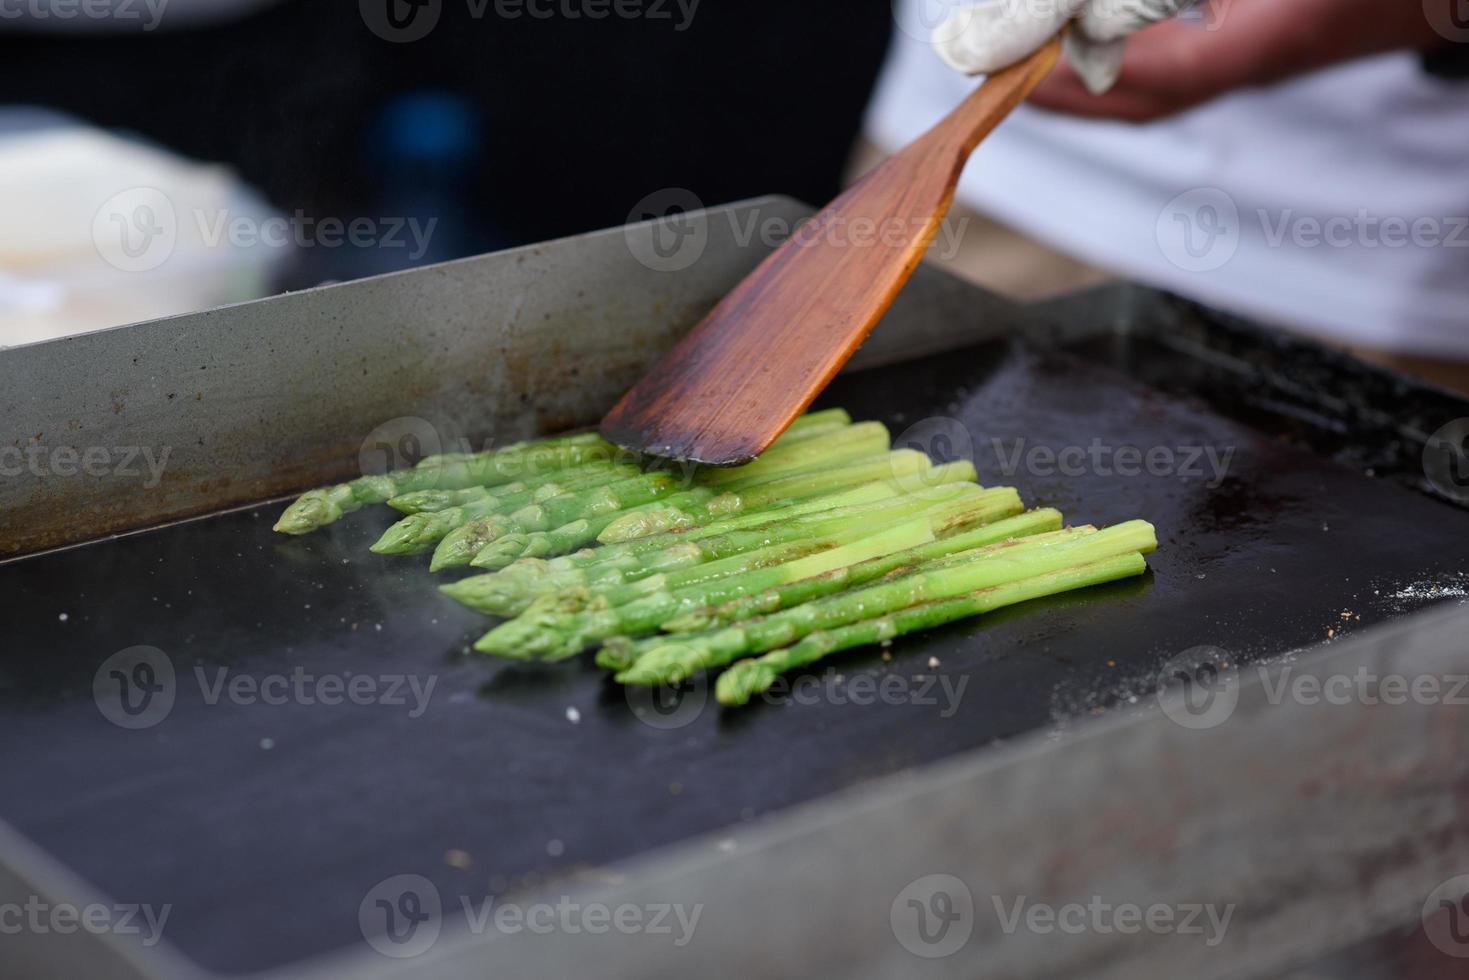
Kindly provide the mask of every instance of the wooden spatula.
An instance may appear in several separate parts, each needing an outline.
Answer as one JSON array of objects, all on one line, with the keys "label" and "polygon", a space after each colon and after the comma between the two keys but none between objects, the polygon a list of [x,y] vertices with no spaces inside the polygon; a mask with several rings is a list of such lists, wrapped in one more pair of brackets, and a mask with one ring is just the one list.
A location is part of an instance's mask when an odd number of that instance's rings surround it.
[{"label": "wooden spatula", "polygon": [[761,453],[814,399],[870,332],[916,267],[951,203],[961,171],[972,151],[1051,70],[1060,54],[1058,39],[1024,61],[995,74],[931,130],[849,188],[781,246],[731,292],[636,385],[626,393],[601,424],[601,432],[611,442],[654,455],[717,465],[743,464]]}]

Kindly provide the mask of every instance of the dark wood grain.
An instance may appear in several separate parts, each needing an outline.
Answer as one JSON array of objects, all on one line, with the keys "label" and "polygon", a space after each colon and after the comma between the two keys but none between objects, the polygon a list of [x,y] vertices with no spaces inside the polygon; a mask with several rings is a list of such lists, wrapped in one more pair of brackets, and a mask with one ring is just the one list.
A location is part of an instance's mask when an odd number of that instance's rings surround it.
[{"label": "dark wood grain", "polygon": [[764,450],[827,384],[874,327],[916,267],[950,205],[964,164],[976,146],[1052,69],[1060,52],[1057,40],[1023,62],[994,75],[932,129],[850,187],[797,232],[732,291],[635,386],[626,393],[601,424],[603,435],[616,444],[660,456],[724,466],[747,462]]}]

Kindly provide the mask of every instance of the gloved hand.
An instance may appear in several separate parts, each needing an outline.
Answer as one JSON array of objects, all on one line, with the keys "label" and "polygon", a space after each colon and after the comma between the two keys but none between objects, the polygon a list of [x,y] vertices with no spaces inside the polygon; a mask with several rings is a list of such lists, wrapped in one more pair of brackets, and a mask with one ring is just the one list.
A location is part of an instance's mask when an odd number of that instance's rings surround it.
[{"label": "gloved hand", "polygon": [[1173,16],[1192,5],[1195,0],[993,0],[961,7],[934,30],[932,41],[939,54],[952,68],[970,74],[990,73],[1016,63],[1040,48],[1068,23],[1073,22],[1063,41],[1066,57],[1091,92],[1099,95],[1114,86],[1121,71],[1126,37],[1145,27]]}]

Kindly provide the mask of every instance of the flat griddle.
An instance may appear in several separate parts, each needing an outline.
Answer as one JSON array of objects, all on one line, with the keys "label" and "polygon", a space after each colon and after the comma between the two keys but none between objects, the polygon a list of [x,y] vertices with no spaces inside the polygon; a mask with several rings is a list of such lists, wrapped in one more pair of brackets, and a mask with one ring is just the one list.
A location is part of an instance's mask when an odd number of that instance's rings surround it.
[{"label": "flat griddle", "polygon": [[[1010,743],[1069,731],[1098,715],[1129,716],[1152,698],[1161,665],[1191,647],[1218,647],[1242,665],[1340,643],[1462,593],[1469,512],[1424,483],[1412,443],[1386,394],[1430,420],[1469,414],[1463,403],[1303,344],[1275,341],[1243,323],[1161,295],[1115,291],[1028,312],[1021,325],[960,349],[844,373],[819,402],[886,423],[896,436],[941,456],[974,458],[986,485],[1017,485],[1028,504],[1059,507],[1071,522],[1153,521],[1161,542],[1146,578],[1041,601],[832,659],[801,674],[790,696],[735,712],[719,709],[705,683],[631,698],[586,659],[554,666],[492,663],[467,650],[490,623],[440,595],[421,558],[383,559],[366,549],[392,518],[383,508],[359,513],[315,535],[291,540],[269,530],[282,504],[272,500],[0,564],[5,644],[0,659],[0,710],[8,720],[0,753],[1,819],[79,878],[116,900],[173,905],[167,943],[184,961],[225,976],[280,969],[363,946],[358,904],[379,881],[405,873],[426,876],[444,896],[527,896],[619,881],[624,871],[677,844],[749,834],[796,808]],[[125,732],[100,715],[91,690],[104,658],[138,644],[166,651],[177,677],[175,705],[158,725]],[[209,703],[198,677],[214,682],[228,676],[369,676],[386,695],[400,677],[434,684],[426,709],[415,718],[411,686],[393,689],[407,704]],[[1120,447],[1166,448],[1171,464],[1128,476],[1109,471]],[[1047,453],[1100,445],[1108,467],[1064,470]],[[849,696],[857,677],[887,680],[898,701]]]}]

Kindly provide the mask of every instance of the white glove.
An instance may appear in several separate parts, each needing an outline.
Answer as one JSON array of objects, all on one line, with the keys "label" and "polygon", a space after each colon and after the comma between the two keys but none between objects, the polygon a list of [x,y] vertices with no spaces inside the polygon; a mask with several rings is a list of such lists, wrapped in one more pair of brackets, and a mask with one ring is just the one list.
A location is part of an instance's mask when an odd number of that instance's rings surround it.
[{"label": "white glove", "polygon": [[1195,0],[992,0],[959,8],[933,31],[932,43],[943,60],[956,70],[970,74],[988,74],[1020,61],[1043,46],[1069,22],[1074,21],[1064,40],[1064,50],[1069,61],[1092,92],[1099,95],[1112,87],[1120,74],[1126,37],[1147,26],[1170,17],[1189,7]]}]

